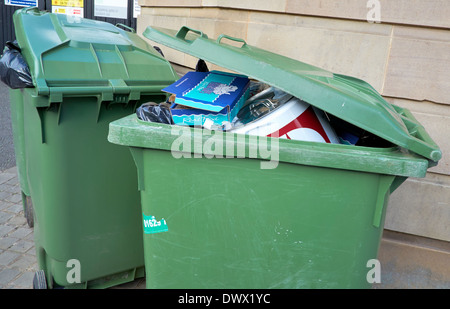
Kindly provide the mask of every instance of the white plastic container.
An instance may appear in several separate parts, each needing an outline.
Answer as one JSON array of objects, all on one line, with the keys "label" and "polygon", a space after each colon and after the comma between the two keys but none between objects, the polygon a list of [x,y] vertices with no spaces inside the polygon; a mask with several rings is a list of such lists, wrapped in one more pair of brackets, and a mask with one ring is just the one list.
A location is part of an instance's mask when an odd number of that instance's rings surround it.
[{"label": "white plastic container", "polygon": [[247,124],[230,130],[229,132],[253,135],[284,138],[288,139],[339,144],[339,139],[322,111],[297,98],[293,97],[292,99],[278,107],[269,113]]}]

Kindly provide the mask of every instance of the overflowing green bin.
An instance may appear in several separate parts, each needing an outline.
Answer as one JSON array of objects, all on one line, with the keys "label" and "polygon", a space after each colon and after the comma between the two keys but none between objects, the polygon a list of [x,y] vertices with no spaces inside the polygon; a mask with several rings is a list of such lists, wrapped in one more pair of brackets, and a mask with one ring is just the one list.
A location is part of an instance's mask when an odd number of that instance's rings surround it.
[{"label": "overflowing green bin", "polygon": [[[178,32],[167,29],[148,27],[144,33],[147,38],[279,88],[323,110],[329,115],[365,130],[384,143],[384,147],[321,143],[254,136],[142,121],[133,114],[111,123],[108,138],[112,143],[129,147],[137,167],[142,207],[142,219],[147,288],[224,288],[228,289],[269,288],[366,288],[371,286],[370,275],[380,242],[389,195],[409,177],[424,177],[428,168],[436,164],[441,156],[441,151],[408,110],[389,104],[369,84],[357,79],[332,73],[249,45],[240,39],[222,35],[216,40],[209,39],[203,32],[183,27]],[[226,40],[240,42],[239,46],[231,46]]]},{"label": "overflowing green bin", "polygon": [[132,113],[144,102],[163,99],[167,96],[160,89],[176,80],[177,76],[168,62],[151,46],[130,29],[125,30],[108,23],[39,11],[35,7],[16,11],[14,21],[17,40],[32,75],[34,87],[11,90],[11,109],[16,159],[25,208],[33,207],[35,244],[39,269],[35,277],[35,287],[102,288],[130,281],[144,275],[144,266],[140,203],[135,165],[128,149],[109,143],[107,139],[109,123]]}]

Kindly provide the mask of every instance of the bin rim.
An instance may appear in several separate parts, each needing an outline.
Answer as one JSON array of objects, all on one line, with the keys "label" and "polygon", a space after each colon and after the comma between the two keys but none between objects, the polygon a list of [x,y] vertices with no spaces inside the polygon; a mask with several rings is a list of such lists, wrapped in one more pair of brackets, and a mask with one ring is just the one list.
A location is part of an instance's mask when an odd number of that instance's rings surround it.
[{"label": "bin rim", "polygon": [[[245,40],[222,34],[215,40],[211,39],[201,31],[184,26],[178,30],[149,26],[143,31],[143,36],[153,41],[202,59],[233,71],[250,77],[276,87],[326,112],[350,123],[390,142],[435,162],[439,161],[442,156],[442,152],[423,127],[414,117],[410,111],[387,102],[371,85],[360,79],[340,74],[336,74],[294,59],[270,52],[266,50],[247,44]],[[243,45],[239,47],[225,43],[229,41]]]},{"label": "bin rim", "polygon": [[[256,157],[249,155],[250,151],[259,148],[258,141],[265,138],[268,146],[272,147],[275,140],[278,153],[278,162],[355,171],[409,177],[424,178],[430,162],[426,159],[401,147],[377,148],[338,144],[321,143],[277,138],[252,136],[244,134],[220,131],[212,131],[201,128],[156,123],[139,120],[136,114],[132,114],[112,122],[109,125],[108,141],[115,144],[131,147],[172,152],[172,147],[181,136],[188,139],[190,143],[198,143],[200,138],[203,145],[215,134],[221,134],[220,139],[223,143],[222,148],[223,152],[220,158],[236,160],[237,156],[226,157],[227,143],[233,140],[233,147],[245,149],[245,157],[238,157],[242,159],[253,159],[263,161],[268,160],[259,153]],[[210,158],[214,157],[215,153],[204,147],[198,148],[192,144],[190,151],[184,152],[194,160],[189,154],[193,154],[200,150],[201,154]]]}]

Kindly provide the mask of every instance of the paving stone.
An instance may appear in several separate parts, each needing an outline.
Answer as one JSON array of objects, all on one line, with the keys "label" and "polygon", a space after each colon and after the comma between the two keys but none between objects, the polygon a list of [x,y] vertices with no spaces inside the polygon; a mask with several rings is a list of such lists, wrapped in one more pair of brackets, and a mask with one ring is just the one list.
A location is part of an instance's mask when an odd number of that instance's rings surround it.
[{"label": "paving stone", "polygon": [[[32,249],[31,247],[30,250],[29,250],[25,253],[28,255],[34,256],[36,259],[36,249],[33,245]],[[34,245],[34,242],[33,243]]]},{"label": "paving stone", "polygon": [[9,236],[12,237],[21,239],[29,235],[29,234],[33,231],[29,228],[20,227],[15,230],[15,231],[10,233]]},{"label": "paving stone", "polygon": [[23,253],[27,252],[30,248],[32,248],[34,244],[32,242],[21,240],[19,240],[8,249],[15,252]]},{"label": "paving stone", "polygon": [[26,219],[23,214],[23,212],[19,212],[18,214],[14,216],[7,222],[9,225],[16,226],[24,226],[26,223]]},{"label": "paving stone", "polygon": [[6,236],[0,238],[0,249],[6,250],[12,246],[18,240],[15,238],[13,238]]},{"label": "paving stone", "polygon": [[15,204],[7,201],[0,200],[0,211],[5,210],[13,205]]},{"label": "paving stone", "polygon": [[5,285],[6,285],[18,276],[21,272],[20,270],[16,269],[9,268],[5,268],[1,270],[0,271],[0,282]]},{"label": "paving stone", "polygon": [[8,171],[4,171],[6,172],[0,173],[0,184],[2,184],[10,180],[16,176],[16,174],[7,172]]},{"label": "paving stone", "polygon": [[34,242],[34,234],[33,232],[31,233],[22,239]]},{"label": "paving stone", "polygon": [[20,275],[13,281],[11,283],[12,286],[19,288],[27,288],[31,289],[33,287],[32,283],[33,283],[34,272],[30,271],[26,271]]},{"label": "paving stone", "polygon": [[5,201],[10,201],[7,199],[11,198],[11,196],[15,193],[13,193],[6,191],[0,191],[0,200]]},{"label": "paving stone", "polygon": [[6,173],[17,175],[17,166],[13,166],[15,167],[12,167],[4,171]]},{"label": "paving stone", "polygon": [[[12,230],[14,230],[15,227],[7,225],[3,225],[5,224],[1,225],[0,225],[0,238],[5,236],[9,234]],[[1,220],[0,219],[0,224],[1,224]]]},{"label": "paving stone", "polygon": [[2,265],[7,266],[15,261],[20,255],[18,253],[7,251],[5,251],[0,254],[0,265]]},{"label": "paving stone", "polygon": [[12,194],[5,199],[7,201],[14,203],[18,203],[22,201],[22,197],[21,194],[15,193],[17,194]]},{"label": "paving stone", "polygon": [[15,268],[21,270],[35,271],[37,270],[37,266],[36,257],[31,255],[25,254],[24,254],[8,267],[13,268]]},{"label": "paving stone", "polygon": [[[9,221],[13,216],[14,218],[14,215],[10,213],[4,212],[0,212],[0,224],[4,224]],[[1,236],[1,232],[0,234]]]},{"label": "paving stone", "polygon": [[[16,176],[11,179],[5,182],[5,184],[10,186],[14,187],[15,191],[13,192],[20,192],[20,188],[21,187],[16,186],[19,184],[19,180],[17,176]],[[18,189],[19,191],[17,191]]]},{"label": "paving stone", "polygon": [[20,202],[20,204],[16,203],[13,203],[11,206],[6,209],[6,211],[13,213],[18,214],[22,211],[23,211],[23,206]]},{"label": "paving stone", "polygon": [[19,189],[17,185],[11,185],[7,183],[0,185],[0,191],[3,191],[13,193],[20,193],[20,187]]}]

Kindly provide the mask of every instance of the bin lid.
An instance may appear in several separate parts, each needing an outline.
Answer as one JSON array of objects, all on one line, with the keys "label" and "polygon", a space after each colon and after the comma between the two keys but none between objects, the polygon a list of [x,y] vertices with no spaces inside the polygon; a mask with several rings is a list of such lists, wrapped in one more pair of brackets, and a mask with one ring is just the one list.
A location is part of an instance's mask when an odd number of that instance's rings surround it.
[{"label": "bin lid", "polygon": [[156,92],[177,80],[178,76],[168,61],[161,56],[156,50],[135,33],[134,29],[123,26],[127,31],[109,23],[61,14],[56,14],[40,11],[36,8],[24,8],[16,11],[13,16],[17,40],[23,55],[28,64],[38,95],[48,95],[51,102],[62,102],[62,95],[102,94],[105,100],[112,99],[113,94],[120,94],[129,95],[131,99],[139,99],[141,92]]},{"label": "bin lid", "polygon": [[[215,40],[211,39],[201,31],[184,26],[178,31],[170,29],[148,26],[143,34],[148,39],[245,75],[276,87],[301,99],[339,118],[395,144],[436,162],[442,157],[441,151],[422,126],[407,109],[401,108],[387,102],[374,88],[364,81],[353,77],[333,73],[305,63],[249,45],[242,39],[222,34]],[[233,45],[227,44],[234,40]]]}]

